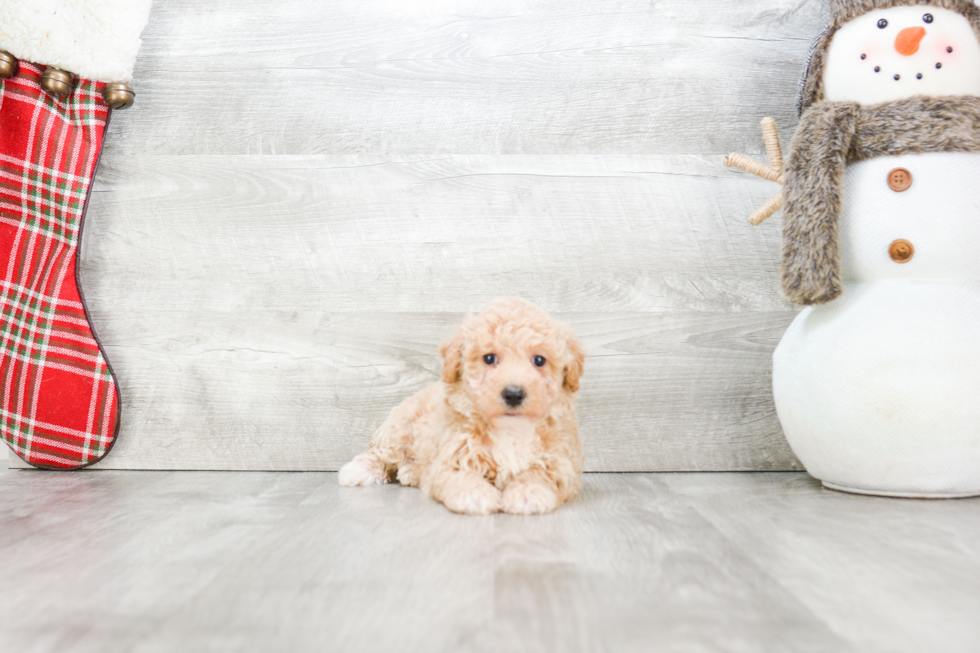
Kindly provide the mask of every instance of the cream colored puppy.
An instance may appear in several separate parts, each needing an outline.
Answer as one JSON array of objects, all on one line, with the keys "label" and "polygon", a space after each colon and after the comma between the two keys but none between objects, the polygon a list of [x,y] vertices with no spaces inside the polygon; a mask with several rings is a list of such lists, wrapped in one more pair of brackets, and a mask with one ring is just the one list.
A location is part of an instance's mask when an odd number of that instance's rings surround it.
[{"label": "cream colored puppy", "polygon": [[577,337],[530,302],[517,298],[494,300],[479,316],[470,316],[441,348],[443,360],[442,379],[398,405],[372,438],[369,450],[341,468],[339,479],[341,486],[371,485],[397,481],[403,485],[416,486],[455,512],[484,515],[501,511],[518,514],[549,513],[573,495],[578,488],[583,459],[573,402],[583,370],[584,354]]}]

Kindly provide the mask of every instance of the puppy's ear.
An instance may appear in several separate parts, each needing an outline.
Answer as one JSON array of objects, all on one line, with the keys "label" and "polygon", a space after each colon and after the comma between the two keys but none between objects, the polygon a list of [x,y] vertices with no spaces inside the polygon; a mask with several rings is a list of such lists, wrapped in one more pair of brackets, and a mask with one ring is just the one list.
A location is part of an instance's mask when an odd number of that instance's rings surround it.
[{"label": "puppy's ear", "polygon": [[448,384],[452,384],[458,380],[461,374],[460,366],[464,341],[462,329],[458,328],[454,336],[443,344],[440,350],[443,359],[442,372],[442,381]]},{"label": "puppy's ear", "polygon": [[580,379],[584,371],[584,363],[585,353],[582,343],[572,334],[568,333],[566,339],[568,350],[571,356],[571,360],[565,368],[564,372],[565,376],[563,384],[570,394],[578,391],[580,386]]}]

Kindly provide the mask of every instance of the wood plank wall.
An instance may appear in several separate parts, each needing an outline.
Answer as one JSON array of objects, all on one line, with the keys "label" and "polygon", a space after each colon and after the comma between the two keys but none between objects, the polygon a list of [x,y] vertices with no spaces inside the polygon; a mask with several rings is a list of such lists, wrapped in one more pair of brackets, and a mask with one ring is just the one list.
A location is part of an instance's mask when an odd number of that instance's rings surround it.
[{"label": "wood plank wall", "polygon": [[778,425],[770,390],[771,352],[796,311],[778,294],[779,219],[753,229],[744,217],[776,191],[773,184],[722,167],[723,154],[735,150],[764,157],[759,119],[772,114],[787,141],[795,124],[794,93],[807,50],[819,27],[820,3],[814,0],[343,0],[161,0],[155,3],[133,81],[136,106],[113,116],[82,244],[82,281],[94,322],[122,386],[123,406],[121,440],[102,468],[334,470],[360,451],[392,405],[437,378],[439,345],[462,315],[501,295],[523,295],[574,327],[590,350],[579,408],[589,470],[616,471],[801,469]]}]

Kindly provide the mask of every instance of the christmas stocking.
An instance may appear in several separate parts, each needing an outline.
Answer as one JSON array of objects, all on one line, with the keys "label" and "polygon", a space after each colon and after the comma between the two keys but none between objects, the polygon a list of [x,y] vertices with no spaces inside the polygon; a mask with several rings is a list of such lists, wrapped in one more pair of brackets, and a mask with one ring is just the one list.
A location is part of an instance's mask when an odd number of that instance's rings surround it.
[{"label": "christmas stocking", "polygon": [[91,328],[78,283],[77,254],[82,225],[110,113],[131,104],[134,96],[127,85],[114,80],[129,79],[148,13],[149,0],[58,0],[26,3],[15,0],[0,0],[0,303],[0,435],[18,455],[33,466],[71,470],[97,462],[112,449],[119,425],[119,392],[109,364]]}]

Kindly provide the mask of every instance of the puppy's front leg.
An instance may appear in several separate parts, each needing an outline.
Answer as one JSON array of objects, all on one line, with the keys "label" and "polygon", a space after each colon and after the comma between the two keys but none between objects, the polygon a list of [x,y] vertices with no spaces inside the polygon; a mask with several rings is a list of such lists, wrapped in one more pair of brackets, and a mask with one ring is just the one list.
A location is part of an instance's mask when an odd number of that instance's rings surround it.
[{"label": "puppy's front leg", "polygon": [[533,467],[521,473],[508,483],[502,494],[502,512],[525,515],[549,513],[556,509],[564,499],[559,497],[559,489],[554,479],[550,477],[544,469]]},{"label": "puppy's front leg", "polygon": [[501,511],[501,492],[484,478],[472,472],[459,470],[448,473],[441,483],[433,484],[429,493],[434,498],[441,501],[451,511],[464,514],[477,515],[487,515]]}]

